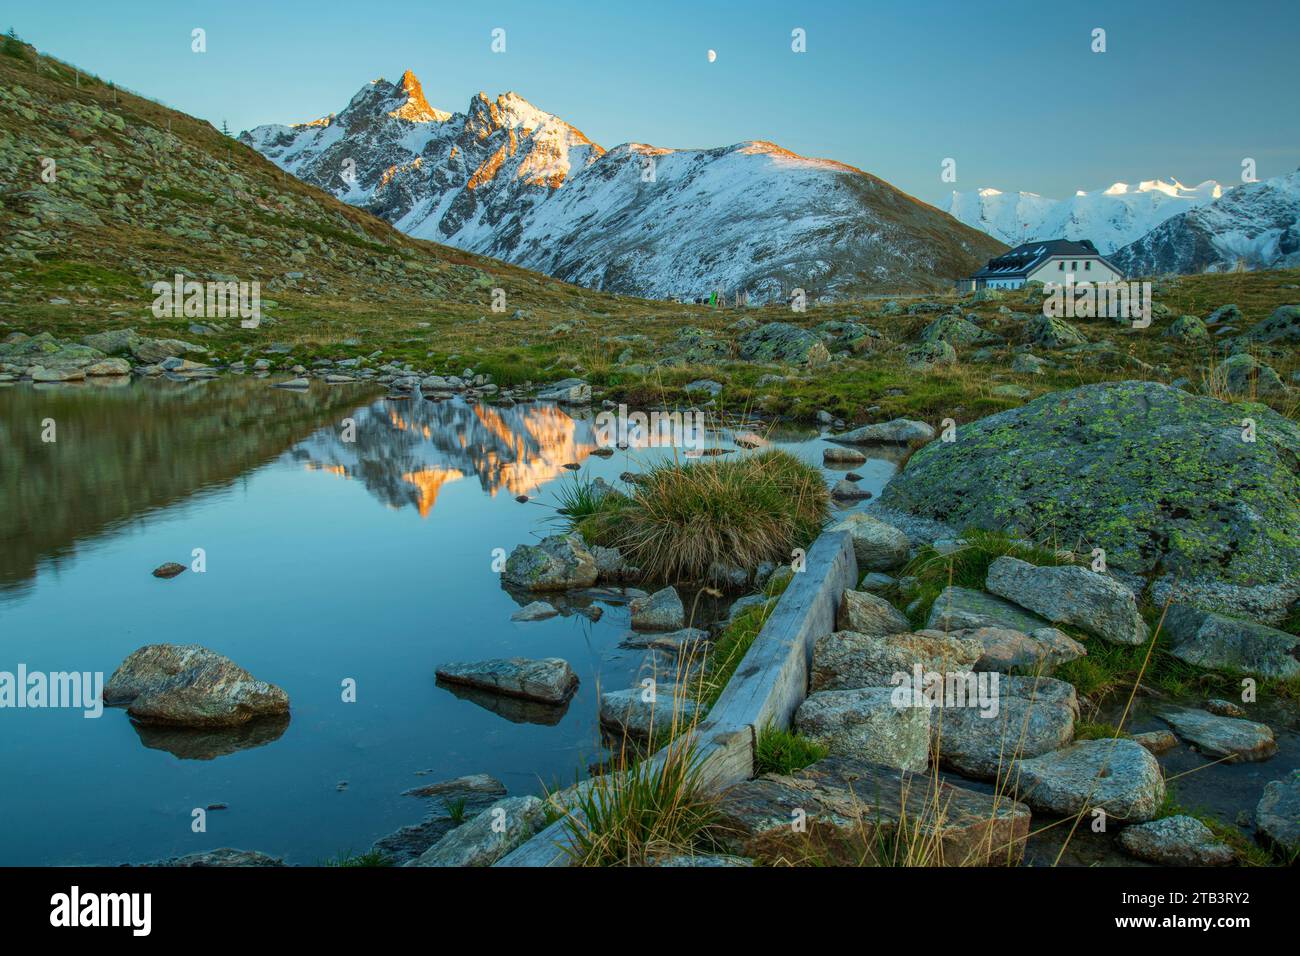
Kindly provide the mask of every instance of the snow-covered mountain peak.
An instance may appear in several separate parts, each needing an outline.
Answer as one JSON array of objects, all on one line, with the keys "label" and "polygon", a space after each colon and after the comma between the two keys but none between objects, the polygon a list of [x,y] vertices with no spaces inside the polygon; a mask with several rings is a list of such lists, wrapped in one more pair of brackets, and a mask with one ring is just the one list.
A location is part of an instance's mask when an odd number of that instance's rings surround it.
[{"label": "snow-covered mountain peak", "polygon": [[389,111],[389,116],[411,122],[442,122],[450,119],[452,114],[433,108],[425,98],[419,81],[411,69],[403,71],[398,87],[406,99],[397,109]]}]

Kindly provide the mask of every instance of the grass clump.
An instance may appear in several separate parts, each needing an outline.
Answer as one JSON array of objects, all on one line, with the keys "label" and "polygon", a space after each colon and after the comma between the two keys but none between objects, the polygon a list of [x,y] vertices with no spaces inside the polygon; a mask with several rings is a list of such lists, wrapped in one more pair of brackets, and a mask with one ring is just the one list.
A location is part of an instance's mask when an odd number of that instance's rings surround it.
[{"label": "grass clump", "polygon": [[661,757],[632,765],[625,761],[619,769],[596,777],[578,788],[568,814],[562,819],[569,838],[565,848],[575,866],[643,866],[663,857],[695,853],[707,844],[706,831],[716,820],[716,802],[704,786],[698,749],[693,734],[687,733],[664,749]]},{"label": "grass clump", "polygon": [[778,774],[789,774],[815,763],[828,755],[829,748],[806,738],[790,730],[781,730],[768,723],[758,736],[755,749],[754,776],[771,773]]},{"label": "grass clump", "polygon": [[321,865],[329,868],[376,867],[385,867],[393,865],[391,859],[382,852],[376,850],[372,850],[364,853],[341,852],[334,857],[323,861]]},{"label": "grass clump", "polygon": [[1080,720],[1075,722],[1074,737],[1075,741],[1086,740],[1099,740],[1121,738],[1127,738],[1131,735],[1114,725],[1104,722],[1097,722]]},{"label": "grass clump", "polygon": [[655,580],[702,580],[716,561],[750,571],[765,561],[784,563],[793,549],[809,545],[827,519],[829,496],[820,472],[785,452],[769,450],[758,454],[688,463],[670,462],[651,469],[641,478],[605,542],[619,547],[627,561]]}]

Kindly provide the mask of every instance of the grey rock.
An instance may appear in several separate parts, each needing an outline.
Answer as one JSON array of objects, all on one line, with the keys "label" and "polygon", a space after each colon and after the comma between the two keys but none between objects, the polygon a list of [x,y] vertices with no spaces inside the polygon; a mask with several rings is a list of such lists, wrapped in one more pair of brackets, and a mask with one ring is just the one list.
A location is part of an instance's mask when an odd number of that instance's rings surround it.
[{"label": "grey rock", "polygon": [[823,449],[823,460],[825,464],[848,465],[857,465],[866,462],[866,456],[856,449],[845,447],[831,446]]},{"label": "grey rock", "polygon": [[622,733],[639,740],[663,740],[671,733],[674,726],[679,730],[692,724],[698,708],[690,688],[674,684],[655,683],[652,696],[648,688],[641,686],[619,691],[607,692],[601,695],[599,717],[603,726],[614,733]]},{"label": "grey rock", "polygon": [[1287,777],[1268,783],[1256,808],[1256,826],[1260,834],[1289,853],[1300,851],[1300,770],[1293,770]]},{"label": "grey rock", "polygon": [[419,867],[488,867],[526,841],[546,825],[545,802],[534,796],[520,796],[501,799],[468,822],[452,830],[420,856],[404,865]]},{"label": "grey rock", "polygon": [[550,603],[543,601],[534,601],[514,612],[511,617],[511,621],[526,622],[544,620],[555,616],[559,613]]},{"label": "grey rock", "polygon": [[830,494],[832,498],[842,501],[849,501],[864,500],[873,496],[871,491],[861,488],[849,480],[841,479],[832,487]]},{"label": "grey rock", "polygon": [[1239,396],[1266,396],[1283,394],[1287,390],[1285,384],[1275,370],[1247,353],[1240,353],[1229,357],[1214,367],[1211,373],[1212,386],[1217,390]]},{"label": "grey rock", "polygon": [[1201,609],[1190,605],[1174,603],[1170,605],[1165,615],[1163,633],[1170,641],[1169,651],[1174,656],[1188,663],[1207,668],[1215,668],[1264,677],[1288,678],[1300,673],[1300,637],[1268,626]]},{"label": "grey rock", "polygon": [[114,671],[103,691],[104,704],[112,706],[125,705],[130,716],[142,723],[207,728],[240,725],[258,718],[288,714],[290,698],[281,688],[257,679],[229,659],[199,645],[154,644],[137,649]]},{"label": "grey rock", "polygon": [[895,569],[907,561],[911,548],[908,536],[893,526],[864,513],[855,513],[832,525],[828,530],[833,532],[848,531],[852,537],[855,555],[859,571],[886,571]]},{"label": "grey rock", "polygon": [[909,770],[923,770],[927,767],[930,737],[930,710],[924,706],[894,706],[892,687],[873,687],[814,692],[806,698],[795,713],[795,724],[799,733],[813,741],[828,747],[830,755],[849,757]]},{"label": "grey rock", "polygon": [[1088,633],[1116,643],[1134,645],[1143,643],[1149,635],[1148,628],[1138,612],[1136,599],[1132,591],[1112,578],[1079,566],[1040,567],[1010,556],[996,558],[990,565],[986,585],[988,590],[1041,615],[1053,624],[1073,625]]},{"label": "grey rock", "polygon": [[520,545],[508,557],[503,577],[505,582],[536,591],[549,591],[588,587],[597,582],[598,570],[593,556],[578,534],[549,536],[537,545]]},{"label": "grey rock", "polygon": [[675,588],[668,586],[646,597],[633,599],[630,604],[632,628],[643,630],[657,630],[666,631],[677,630],[685,626],[685,616],[683,604]]},{"label": "grey rock", "polygon": [[923,671],[944,673],[967,671],[984,650],[980,644],[936,631],[923,630],[889,635],[870,635],[838,630],[820,638],[814,643],[810,687],[812,691],[896,686],[900,683],[896,675],[902,674],[910,681],[916,666],[920,665]]},{"label": "grey rock", "polygon": [[1164,778],[1155,757],[1145,748],[1128,738],[1079,741],[1061,750],[1013,762],[1011,778],[1016,787],[1016,798],[1039,810],[1063,817],[1101,807],[1111,819],[1142,822],[1153,818],[1163,802],[1165,790]]},{"label": "grey rock", "polygon": [[996,628],[1031,633],[1050,626],[1046,620],[1004,599],[982,592],[956,586],[949,586],[943,590],[933,603],[926,626],[930,629],[950,631],[984,628]]},{"label": "grey rock", "polygon": [[1201,709],[1164,708],[1157,711],[1157,716],[1171,727],[1178,736],[1193,745],[1198,751],[1212,758],[1224,758],[1230,763],[1266,760],[1276,752],[1277,746],[1273,731],[1266,725],[1252,721],[1215,715]]},{"label": "grey rock", "polygon": [[1070,744],[1079,710],[1076,692],[1072,685],[1051,678],[999,675],[992,699],[980,701],[977,684],[968,680],[965,686],[965,706],[945,706],[934,713],[931,720],[934,748],[944,766],[976,779],[1006,778],[1014,759],[1036,757]]},{"label": "grey rock", "polygon": [[836,625],[839,630],[879,636],[909,631],[911,623],[889,601],[877,595],[864,591],[847,590],[843,593],[837,612]]},{"label": "grey rock", "polygon": [[208,851],[203,851],[140,865],[150,867],[197,868],[222,867],[277,867],[285,865],[282,858],[273,857],[259,851],[247,851],[227,847]]},{"label": "grey rock", "polygon": [[1029,634],[1008,628],[984,627],[968,630],[960,630],[953,633],[963,638],[979,641],[984,648],[984,653],[974,666],[974,670],[1008,672],[1015,669],[1048,676],[1056,666],[1086,655],[1088,650],[1084,646],[1055,628],[1047,627],[1038,629]]},{"label": "grey rock", "polygon": [[906,444],[912,441],[929,441],[936,433],[931,426],[923,422],[899,418],[888,422],[866,425],[842,434],[832,436],[827,440],[847,444]]},{"label": "grey rock", "polygon": [[436,675],[440,681],[468,686],[513,697],[555,705],[565,703],[577,689],[578,679],[568,662],[558,658],[537,659],[509,658],[470,662],[454,662],[437,668]]},{"label": "grey rock", "polygon": [[1139,859],[1166,866],[1222,866],[1234,863],[1235,853],[1231,848],[1217,839],[1209,828],[1191,816],[1177,815],[1126,827],[1119,834],[1118,842],[1125,851]]}]

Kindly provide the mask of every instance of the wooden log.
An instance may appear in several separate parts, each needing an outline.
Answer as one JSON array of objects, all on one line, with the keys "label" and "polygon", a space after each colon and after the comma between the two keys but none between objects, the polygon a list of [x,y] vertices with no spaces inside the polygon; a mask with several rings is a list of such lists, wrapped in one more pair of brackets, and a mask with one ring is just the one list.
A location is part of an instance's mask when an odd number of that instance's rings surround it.
[{"label": "wooden log", "polygon": [[[857,584],[857,564],[849,532],[823,532],[808,551],[805,571],[796,573],[708,715],[694,731],[701,767],[702,783],[715,792],[752,777],[756,738],[766,724],[785,729],[807,693],[813,643],[835,628],[836,611],[843,592]],[[567,866],[568,829],[562,819],[550,825],[494,865],[501,866]],[[650,759],[661,762],[667,751],[663,748]]]}]

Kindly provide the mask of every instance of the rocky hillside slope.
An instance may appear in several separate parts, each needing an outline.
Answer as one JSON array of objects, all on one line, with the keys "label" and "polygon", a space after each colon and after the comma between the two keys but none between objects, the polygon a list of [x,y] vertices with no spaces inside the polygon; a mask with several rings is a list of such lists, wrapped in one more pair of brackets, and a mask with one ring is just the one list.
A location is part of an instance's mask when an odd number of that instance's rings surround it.
[{"label": "rocky hillside slope", "polygon": [[798,156],[770,142],[753,141],[716,149],[672,150],[630,142],[606,151],[564,120],[537,108],[514,93],[474,97],[464,112],[451,114],[429,106],[415,77],[408,70],[397,84],[378,79],[362,88],[341,112],[307,124],[258,126],[240,138],[298,177],[387,219],[404,232],[507,260],[587,287],[657,298],[694,298],[748,292],[751,303],[783,301],[793,288],[804,288],[811,298],[846,298],[868,292],[942,288],[1001,250],[1001,243],[849,165]]}]

